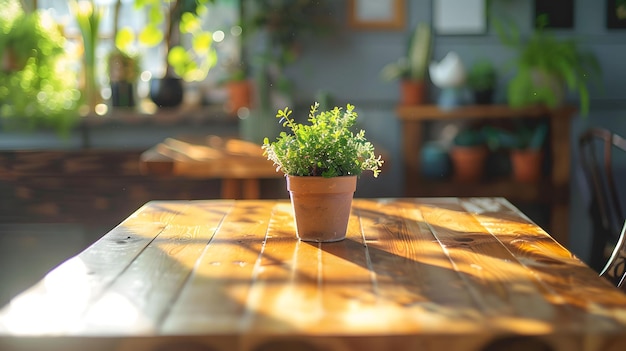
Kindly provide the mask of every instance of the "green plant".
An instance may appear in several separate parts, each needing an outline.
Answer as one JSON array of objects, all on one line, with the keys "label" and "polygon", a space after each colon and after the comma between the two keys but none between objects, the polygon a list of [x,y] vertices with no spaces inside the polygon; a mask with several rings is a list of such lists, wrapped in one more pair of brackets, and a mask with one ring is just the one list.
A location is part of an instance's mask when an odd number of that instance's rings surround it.
[{"label": "green plant", "polygon": [[[186,81],[201,81],[206,77],[210,69],[217,61],[217,54],[212,45],[212,33],[202,29],[201,17],[203,13],[207,11],[208,7],[215,0],[135,0],[135,7],[144,8],[148,11],[148,23],[139,35],[139,41],[148,46],[156,46],[165,41],[166,49],[164,67],[166,67],[166,76],[171,76],[175,73]],[[190,35],[192,39],[191,47],[187,49],[176,40],[178,36],[177,32]]]},{"label": "green plant", "polygon": [[468,73],[467,79],[467,83],[469,87],[473,90],[478,91],[484,91],[492,89],[496,86],[497,80],[497,73],[495,68],[490,60],[486,59],[480,59],[473,63]]},{"label": "green plant", "polygon": [[430,26],[425,23],[421,23],[416,26],[414,31],[411,35],[408,42],[406,55],[400,58],[395,62],[390,63],[384,66],[380,73],[382,80],[389,81],[399,79],[406,79],[416,81],[425,81],[431,55],[432,45],[432,35]]},{"label": "green plant", "polygon": [[526,125],[520,122],[516,127],[510,130],[488,126],[484,128],[484,134],[488,145],[491,150],[495,150],[501,148],[507,149],[530,150],[537,150],[541,149],[547,137],[548,131],[548,127],[547,123],[541,123],[535,126]]},{"label": "green plant", "polygon": [[135,54],[131,53],[133,44],[135,37],[131,28],[127,27],[119,28],[119,20],[122,2],[121,0],[117,0],[115,4],[113,22],[113,37],[115,42],[115,46],[109,54],[107,59],[109,76],[111,82],[119,82],[124,81],[130,83],[134,83],[138,78],[140,69],[139,64],[139,57]]},{"label": "green plant", "polygon": [[453,143],[455,146],[466,147],[470,147],[484,145],[486,141],[485,135],[483,130],[469,127],[460,130],[453,139]]},{"label": "green plant", "polygon": [[592,52],[582,50],[574,39],[560,39],[545,30],[547,16],[538,16],[538,26],[527,40],[522,40],[519,30],[512,20],[508,30],[501,21],[494,21],[495,27],[502,43],[519,51],[515,61],[517,68],[517,72],[508,84],[507,95],[509,103],[512,107],[521,107],[538,103],[543,103],[550,107],[557,107],[562,101],[566,90],[577,93],[579,99],[581,114],[587,116],[589,109],[589,97],[588,84],[590,80],[599,77],[601,69],[596,57]]},{"label": "green plant", "polygon": [[69,67],[64,45],[65,39],[56,26],[44,26],[40,12],[24,13],[21,9],[12,17],[5,11],[0,17],[0,58],[3,62],[10,56],[15,56],[18,63],[9,65],[0,69],[0,116],[4,122],[2,127],[19,129],[52,128],[64,137],[78,121],[78,105],[81,95],[76,88],[76,73]]},{"label": "green plant", "polygon": [[361,130],[355,134],[350,130],[356,124],[357,115],[353,105],[347,104],[346,109],[335,107],[331,110],[318,112],[318,102],[311,106],[308,120],[310,124],[299,124],[290,116],[292,112],[287,106],[284,110],[278,110],[277,116],[284,127],[290,127],[291,133],[282,132],[273,143],[266,136],[262,147],[265,155],[277,166],[277,170],[282,170],[286,175],[297,176],[320,176],[327,177],[359,175],[365,170],[371,170],[376,178],[379,174],[383,161],[380,156],[376,157],[373,145],[365,139],[365,131]]}]

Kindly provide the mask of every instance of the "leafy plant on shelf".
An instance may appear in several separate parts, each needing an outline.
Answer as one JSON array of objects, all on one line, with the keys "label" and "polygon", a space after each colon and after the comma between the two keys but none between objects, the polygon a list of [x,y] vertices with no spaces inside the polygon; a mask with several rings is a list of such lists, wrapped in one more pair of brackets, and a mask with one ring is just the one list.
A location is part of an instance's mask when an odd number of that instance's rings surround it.
[{"label": "leafy plant on shelf", "polygon": [[399,79],[404,79],[414,81],[425,81],[427,75],[428,67],[432,49],[432,38],[431,29],[429,25],[425,23],[419,23],[411,35],[407,47],[406,55],[401,57],[395,62],[389,63],[383,67],[380,73],[382,80],[389,81]]},{"label": "leafy plant on shelf", "polygon": [[453,139],[453,145],[460,147],[474,147],[484,145],[486,141],[484,130],[480,129],[470,128],[466,128],[460,130]]},{"label": "leafy plant on shelf", "polygon": [[485,127],[484,132],[487,143],[491,150],[496,150],[501,148],[523,150],[537,150],[541,149],[548,135],[548,127],[547,123],[541,123],[535,126],[531,126],[525,125],[520,122],[512,131],[500,128],[496,128],[489,126]]},{"label": "leafy plant on shelf", "polygon": [[[212,33],[202,29],[201,15],[208,10],[208,6],[215,0],[135,0],[135,7],[146,9],[148,14],[148,23],[139,35],[139,42],[151,47],[165,42],[166,48],[164,67],[166,67],[166,76],[171,76],[175,73],[186,81],[201,81],[206,77],[209,71],[217,62],[217,54],[213,46]],[[189,34],[192,40],[190,48],[185,48],[179,41],[179,34]]]},{"label": "leafy plant on shelf", "polygon": [[467,83],[469,87],[473,90],[478,91],[485,91],[490,90],[495,88],[497,81],[497,72],[491,61],[487,59],[480,59],[473,63],[468,73],[467,79]]},{"label": "leafy plant on shelf", "polygon": [[25,13],[19,8],[15,13],[6,10],[0,17],[0,59],[2,63],[0,71],[0,115],[4,128],[23,129],[52,128],[64,137],[78,121],[78,106],[81,95],[76,86],[76,74],[71,68],[64,47],[65,39],[56,26],[45,26],[49,21],[43,21],[40,12]]},{"label": "leafy plant on shelf", "polygon": [[590,51],[581,50],[578,42],[573,39],[560,39],[546,31],[547,17],[539,16],[537,20],[539,26],[526,41],[522,39],[518,28],[512,21],[508,28],[501,21],[494,21],[495,27],[502,43],[517,50],[518,55],[515,61],[517,72],[508,85],[507,95],[509,103],[512,107],[521,107],[539,103],[552,107],[556,107],[561,104],[567,91],[576,93],[579,99],[581,114],[586,115],[589,110],[589,95],[588,84],[591,80],[599,77],[601,70],[597,57]]},{"label": "leafy plant on shelf", "polygon": [[277,170],[282,170],[286,175],[295,176],[315,176],[330,177],[359,175],[366,170],[371,170],[376,178],[379,174],[383,161],[380,156],[376,157],[373,145],[365,138],[365,131],[361,130],[355,134],[351,129],[355,124],[358,116],[353,105],[347,104],[346,109],[335,107],[331,110],[318,112],[319,102],[311,106],[308,120],[311,124],[299,124],[291,116],[293,111],[286,107],[282,110],[278,110],[277,116],[284,127],[289,127],[292,133],[281,132],[275,141],[271,142],[268,138],[264,139],[263,148],[264,154],[277,166]]}]

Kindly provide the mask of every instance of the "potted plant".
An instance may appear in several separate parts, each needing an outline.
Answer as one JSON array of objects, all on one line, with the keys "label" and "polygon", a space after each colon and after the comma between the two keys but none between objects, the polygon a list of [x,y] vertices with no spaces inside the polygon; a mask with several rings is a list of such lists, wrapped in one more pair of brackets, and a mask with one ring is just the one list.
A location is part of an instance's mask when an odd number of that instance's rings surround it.
[{"label": "potted plant", "polygon": [[264,137],[269,135],[278,136],[280,130],[277,125],[271,122],[274,118],[274,112],[278,107],[292,105],[294,88],[292,81],[286,72],[287,67],[295,63],[300,56],[307,39],[332,33],[336,23],[332,19],[330,1],[320,0],[242,0],[243,16],[242,26],[244,39],[247,44],[247,57],[253,84],[255,106],[249,117],[240,121],[240,134],[244,139],[258,143],[262,142]]},{"label": "potted plant", "polygon": [[494,92],[497,82],[497,73],[493,64],[489,59],[484,58],[476,61],[470,66],[467,77],[467,84],[470,89],[471,90],[476,104],[492,104]]},{"label": "potted plant", "polygon": [[7,13],[0,17],[0,96],[0,118],[5,129],[13,128],[17,129],[52,128],[61,136],[66,136],[78,122],[78,108],[81,95],[76,87],[77,75],[69,66],[62,64],[68,60],[64,47],[65,39],[59,29],[50,21],[42,21],[42,13],[17,11],[13,17]]},{"label": "potted plant", "polygon": [[542,173],[542,167],[544,154],[543,147],[548,131],[548,126],[545,122],[533,127],[520,126],[513,135],[514,143],[510,153],[513,179],[519,182],[528,183],[536,182],[540,180]]},{"label": "potted plant", "polygon": [[223,84],[225,85],[228,97],[225,108],[228,113],[236,115],[241,108],[250,108],[252,97],[252,84],[248,79],[246,65],[241,61],[229,61],[226,65],[225,69],[228,77],[225,79]]},{"label": "potted plant", "polygon": [[425,23],[419,23],[409,38],[406,55],[400,58],[395,62],[390,63],[384,66],[380,72],[381,78],[385,81],[400,79],[400,84],[401,96],[400,103],[403,105],[416,105],[423,104],[426,99],[426,88],[428,67],[431,55],[432,45],[432,35],[430,26]]},{"label": "potted plant", "polygon": [[517,71],[512,79],[508,82],[507,93],[508,103],[513,107],[521,107],[541,103],[553,108],[562,104],[568,91],[578,94],[581,114],[586,115],[589,110],[589,97],[588,84],[591,79],[598,78],[601,70],[596,56],[590,51],[582,50],[577,42],[573,39],[560,39],[546,31],[547,16],[538,16],[538,26],[527,40],[522,40],[518,28],[513,24],[508,29],[499,21],[495,21],[495,27],[502,43],[515,49],[519,52],[515,60]]},{"label": "potted plant", "polygon": [[450,150],[450,157],[453,168],[453,177],[455,181],[465,183],[479,182],[483,177],[485,164],[488,154],[485,142],[485,138],[483,130],[469,127],[460,130],[453,140],[453,144]]},{"label": "potted plant", "polygon": [[[212,32],[202,30],[201,15],[214,0],[135,0],[136,7],[147,9],[149,22],[139,35],[139,41],[150,47],[165,42],[165,49],[163,66],[165,70],[164,76],[159,78],[152,78],[150,84],[150,97],[160,107],[173,107],[179,105],[183,99],[183,81],[202,81],[217,61],[217,55],[212,45]],[[188,49],[181,44],[181,37],[185,34],[190,34],[192,43]]]},{"label": "potted plant", "polygon": [[364,170],[371,170],[376,178],[383,163],[380,156],[376,157],[373,145],[367,141],[363,129],[355,134],[351,129],[356,123],[357,115],[353,105],[348,104],[345,109],[335,107],[331,110],[318,112],[319,102],[311,106],[308,120],[311,124],[299,124],[291,117],[292,111],[288,108],[278,111],[276,116],[284,126],[289,128],[291,133],[281,132],[274,142],[265,137],[262,148],[266,156],[286,175],[287,185],[295,215],[297,235],[303,241],[326,242],[340,241],[345,238],[353,194],[356,188],[357,178]]},{"label": "potted plant", "polygon": [[131,107],[135,106],[135,86],[139,73],[139,68],[138,57],[130,53],[132,44],[136,38],[131,28],[119,28],[119,20],[122,2],[121,0],[117,0],[115,4],[113,22],[113,36],[115,43],[114,47],[108,56],[107,60],[110,86],[111,90],[111,105],[114,107]]}]

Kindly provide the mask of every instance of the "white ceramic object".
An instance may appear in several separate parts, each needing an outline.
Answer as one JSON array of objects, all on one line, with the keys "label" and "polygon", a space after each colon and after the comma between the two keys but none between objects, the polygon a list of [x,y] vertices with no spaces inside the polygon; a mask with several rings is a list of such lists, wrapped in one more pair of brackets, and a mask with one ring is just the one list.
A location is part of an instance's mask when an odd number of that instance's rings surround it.
[{"label": "white ceramic object", "polygon": [[466,77],[466,73],[465,68],[458,54],[452,51],[451,50],[440,62],[432,61],[429,66],[429,72],[431,80],[436,87],[443,89],[460,87],[465,83]]}]

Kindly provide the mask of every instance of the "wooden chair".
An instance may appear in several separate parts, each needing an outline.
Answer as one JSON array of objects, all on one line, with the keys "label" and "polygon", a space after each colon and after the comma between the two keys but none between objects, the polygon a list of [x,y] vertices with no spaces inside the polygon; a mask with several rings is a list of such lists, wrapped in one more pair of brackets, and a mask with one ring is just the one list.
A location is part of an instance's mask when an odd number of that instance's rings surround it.
[{"label": "wooden chair", "polygon": [[[609,279],[617,286],[624,285],[624,265],[626,265],[624,223],[626,216],[623,211],[618,188],[615,182],[613,166],[615,159],[614,151],[623,152],[626,158],[626,140],[620,136],[608,130],[600,128],[590,128],[579,137],[579,152],[581,164],[584,172],[590,196],[588,208],[592,221],[593,230],[590,266]],[[607,252],[612,252],[608,256]]]},{"label": "wooden chair", "polygon": [[617,243],[607,263],[601,272],[600,275],[606,278],[623,291],[626,292],[626,221],[625,221]]}]

